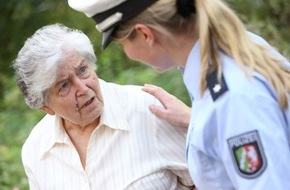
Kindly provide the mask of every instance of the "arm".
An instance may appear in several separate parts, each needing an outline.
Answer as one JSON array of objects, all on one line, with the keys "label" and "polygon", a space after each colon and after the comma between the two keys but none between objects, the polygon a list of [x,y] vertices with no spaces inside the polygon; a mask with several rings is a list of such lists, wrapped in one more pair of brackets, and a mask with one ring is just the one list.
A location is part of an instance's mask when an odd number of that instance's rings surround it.
[{"label": "arm", "polygon": [[[290,156],[288,140],[285,134],[285,129],[287,125],[284,119],[282,110],[276,100],[269,95],[249,93],[247,94],[231,96],[224,106],[219,112],[219,118],[227,117],[220,125],[222,129],[220,133],[225,135],[219,141],[223,151],[220,153],[223,162],[236,189],[283,189],[290,186],[289,175],[290,177],[290,167],[288,163]],[[240,149],[244,151],[239,152]],[[251,149],[251,147],[256,147]]]},{"label": "arm", "polygon": [[149,106],[150,111],[158,117],[167,121],[174,126],[185,127],[187,128],[189,124],[191,111],[191,108],[186,105],[181,101],[163,89],[154,85],[147,84],[146,83],[142,89],[142,90],[154,96],[162,103],[163,107],[152,105]]},{"label": "arm", "polygon": [[171,184],[177,186],[173,189],[186,190],[193,190],[194,186],[193,182],[189,173],[186,161],[186,152],[185,148],[186,142],[187,128],[181,127],[176,127],[161,119],[153,116],[153,120],[156,125],[153,127],[154,131],[155,144],[158,151],[158,155],[161,164],[162,162],[165,167],[163,171],[167,173],[166,178],[172,180]]},{"label": "arm", "polygon": [[28,141],[27,139],[22,148],[21,154],[22,164],[26,175],[29,183],[29,189],[32,190],[39,190],[41,189],[38,183],[36,176],[32,170],[31,167],[31,163],[35,162],[35,160],[33,158],[36,156],[31,156],[36,154],[33,154],[33,150],[30,149],[28,145]]},{"label": "arm", "polygon": [[26,166],[24,166],[25,172],[28,179],[29,185],[30,190],[39,190],[40,188],[38,184],[36,179],[32,173],[32,171]]}]

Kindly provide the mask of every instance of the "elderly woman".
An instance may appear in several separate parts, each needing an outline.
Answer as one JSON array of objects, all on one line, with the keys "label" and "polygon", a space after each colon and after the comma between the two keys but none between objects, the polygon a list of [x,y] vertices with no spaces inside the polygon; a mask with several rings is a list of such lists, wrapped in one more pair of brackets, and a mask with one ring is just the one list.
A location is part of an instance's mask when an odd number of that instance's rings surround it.
[{"label": "elderly woman", "polygon": [[13,65],[16,72],[17,83],[24,96],[28,106],[35,109],[41,109],[47,114],[33,129],[23,146],[22,153],[23,164],[29,181],[30,189],[71,189],[99,189],[103,190],[132,189],[144,190],[155,189],[161,190],[176,189],[193,189],[193,184],[189,175],[185,160],[185,141],[187,128],[175,127],[166,122],[155,117],[148,109],[149,104],[161,105],[157,100],[136,86],[123,86],[106,82],[98,78],[95,72],[95,67],[96,58],[90,41],[87,36],[80,31],[71,29],[59,24],[55,24],[41,28],[25,42],[24,46],[20,51]]}]

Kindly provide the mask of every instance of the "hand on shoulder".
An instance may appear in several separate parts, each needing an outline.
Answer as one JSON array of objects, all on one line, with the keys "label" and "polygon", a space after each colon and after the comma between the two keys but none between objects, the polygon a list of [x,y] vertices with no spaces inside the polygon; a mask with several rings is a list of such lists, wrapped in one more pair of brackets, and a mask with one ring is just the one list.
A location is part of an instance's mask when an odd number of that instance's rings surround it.
[{"label": "hand on shoulder", "polygon": [[190,107],[189,107],[176,97],[166,91],[162,88],[154,85],[149,84],[145,84],[142,90],[154,96],[155,97],[162,103],[163,107],[162,107],[155,105],[150,105],[149,110],[158,117],[165,120],[171,124],[175,126],[182,127],[188,127],[190,119],[191,109]]}]

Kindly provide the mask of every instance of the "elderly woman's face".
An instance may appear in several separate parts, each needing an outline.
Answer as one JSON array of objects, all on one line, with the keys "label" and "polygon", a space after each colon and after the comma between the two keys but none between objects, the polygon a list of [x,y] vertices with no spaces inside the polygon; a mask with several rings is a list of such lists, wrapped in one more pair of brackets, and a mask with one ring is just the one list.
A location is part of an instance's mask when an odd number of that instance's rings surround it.
[{"label": "elderly woman's face", "polygon": [[57,78],[55,83],[48,93],[49,105],[44,106],[43,110],[50,114],[57,114],[67,122],[79,125],[87,125],[96,121],[98,121],[103,109],[103,100],[99,83],[98,78],[94,70],[90,65],[86,59],[76,53],[71,53],[58,69],[56,74]]}]

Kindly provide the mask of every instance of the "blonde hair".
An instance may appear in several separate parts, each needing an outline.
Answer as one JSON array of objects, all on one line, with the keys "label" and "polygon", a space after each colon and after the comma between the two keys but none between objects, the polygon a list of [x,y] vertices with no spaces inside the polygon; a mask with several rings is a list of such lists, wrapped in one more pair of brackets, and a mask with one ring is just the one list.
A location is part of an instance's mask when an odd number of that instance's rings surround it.
[{"label": "blonde hair", "polygon": [[185,34],[192,32],[197,32],[200,43],[201,70],[200,87],[201,94],[202,96],[206,88],[206,75],[213,70],[218,70],[219,79],[221,77],[222,67],[219,57],[219,50],[233,58],[241,69],[250,77],[248,67],[252,71],[256,71],[265,77],[270,83],[277,93],[280,105],[283,109],[288,107],[288,97],[290,90],[290,69],[282,66],[280,62],[287,61],[269,54],[270,46],[266,47],[252,41],[247,32],[243,24],[233,11],[221,0],[194,0],[196,13],[188,17],[183,17],[178,14],[176,8],[176,0],[160,0],[134,18],[121,25],[116,32],[115,36],[118,40],[122,37],[130,37],[130,32],[136,23],[142,23],[168,36],[172,36],[186,32]]}]

